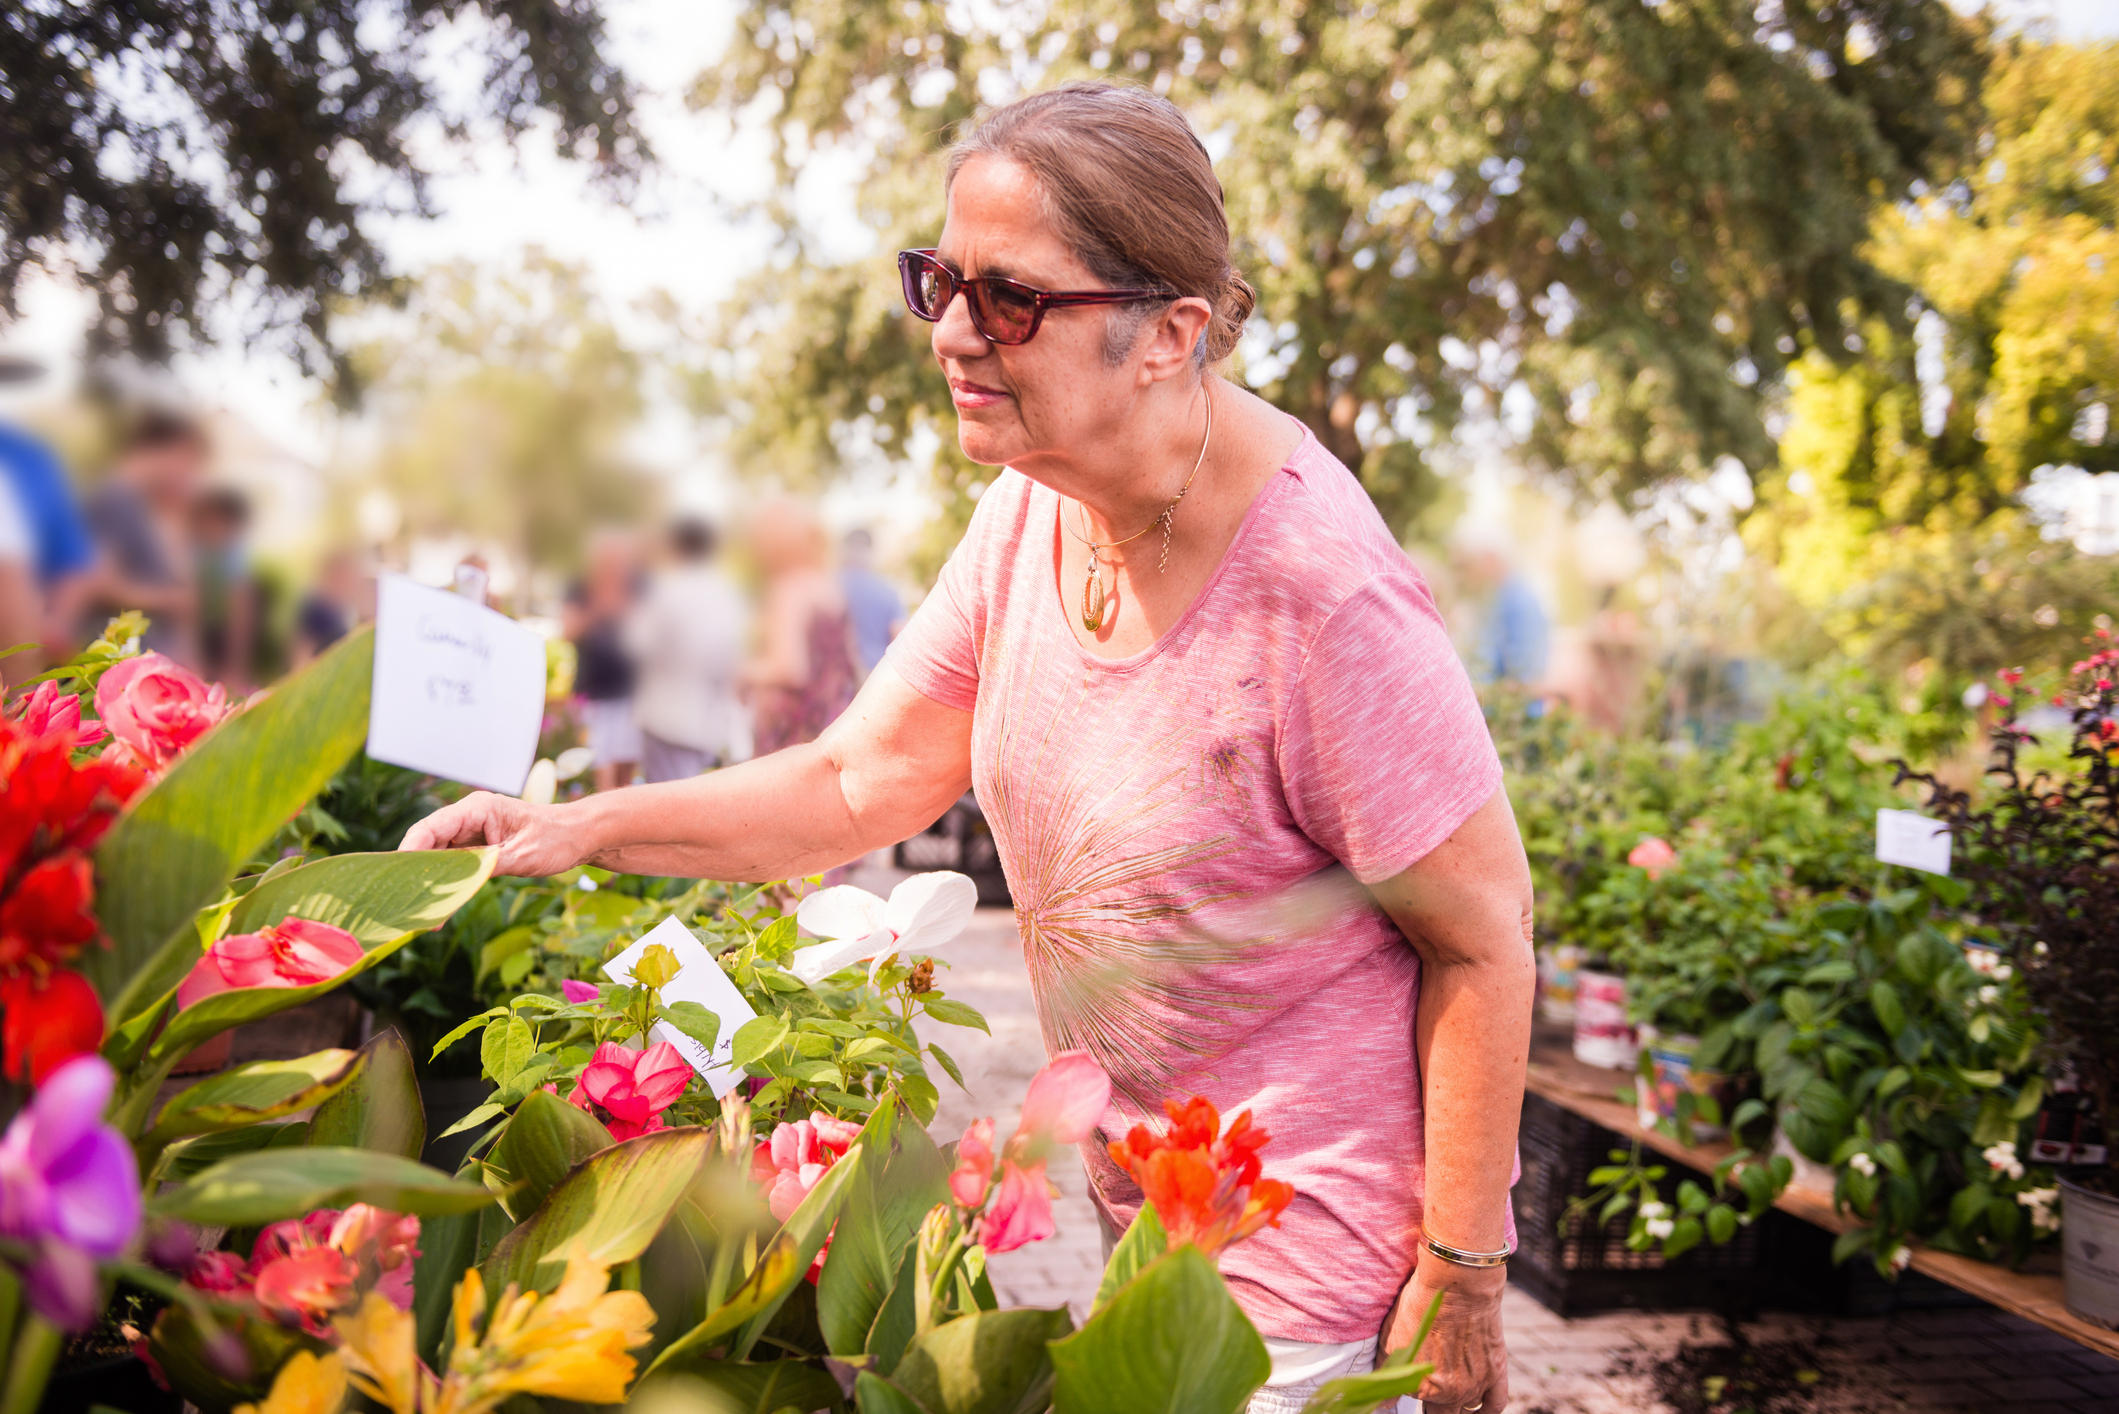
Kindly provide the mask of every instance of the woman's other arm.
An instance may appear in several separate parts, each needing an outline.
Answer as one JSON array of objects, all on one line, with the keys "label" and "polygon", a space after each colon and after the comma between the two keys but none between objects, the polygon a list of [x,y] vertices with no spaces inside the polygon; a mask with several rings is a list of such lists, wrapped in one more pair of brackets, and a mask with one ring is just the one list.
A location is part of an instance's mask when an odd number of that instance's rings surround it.
[{"label": "woman's other arm", "polygon": [[545,877],[584,862],[645,874],[761,881],[816,873],[912,835],[937,819],[969,787],[971,714],[924,698],[885,665],[872,674],[850,707],[817,741],[688,780],[601,793],[564,805],[535,806],[504,796],[480,792],[427,818],[408,832],[402,849],[433,849],[482,844],[500,846],[498,873]]},{"label": "woman's other arm", "polygon": [[[1508,1196],[1526,1073],[1536,978],[1531,936],[1532,892],[1528,866],[1505,792],[1497,790],[1450,838],[1407,870],[1373,887],[1373,894],[1423,958],[1415,1045],[1423,1083],[1426,1168],[1425,1229],[1434,1240],[1465,1251],[1492,1252],[1505,1246]],[[1446,1297],[1439,1323],[1424,1356],[1440,1364],[1422,1395],[1431,1414],[1448,1414],[1483,1401],[1485,1411],[1498,1411],[1507,1399],[1507,1370],[1499,1314],[1506,1268],[1469,1269],[1423,1254],[1384,1334],[1388,1349],[1407,1345],[1436,1293]]]}]

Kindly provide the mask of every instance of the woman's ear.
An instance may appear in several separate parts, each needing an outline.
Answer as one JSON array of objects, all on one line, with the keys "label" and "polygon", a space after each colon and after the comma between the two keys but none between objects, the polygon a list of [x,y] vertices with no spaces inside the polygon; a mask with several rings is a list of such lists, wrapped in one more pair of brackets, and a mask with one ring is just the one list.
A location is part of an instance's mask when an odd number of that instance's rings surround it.
[{"label": "woman's ear", "polygon": [[1140,374],[1143,384],[1167,380],[1194,366],[1195,352],[1212,318],[1212,308],[1204,298],[1183,297],[1174,301],[1147,325],[1135,348],[1141,357]]}]

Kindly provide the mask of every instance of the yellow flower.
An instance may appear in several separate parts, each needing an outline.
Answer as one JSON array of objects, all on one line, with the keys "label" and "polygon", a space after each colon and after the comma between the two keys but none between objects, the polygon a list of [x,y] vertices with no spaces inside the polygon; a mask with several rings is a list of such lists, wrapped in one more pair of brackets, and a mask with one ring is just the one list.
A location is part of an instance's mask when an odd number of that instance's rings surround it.
[{"label": "yellow flower", "polygon": [[524,1393],[593,1404],[621,1403],[636,1369],[628,1350],[646,1343],[656,1315],[644,1297],[635,1291],[607,1291],[608,1271],[577,1251],[571,1255],[560,1286],[550,1294],[504,1292],[480,1345],[472,1346],[462,1336],[467,1316],[460,1287],[458,1308],[459,1340],[450,1360],[448,1385],[462,1380],[463,1393],[481,1402],[460,1404],[449,1414],[473,1414],[510,1393]]},{"label": "yellow flower", "polygon": [[339,1355],[328,1354],[320,1358],[309,1351],[298,1351],[278,1371],[268,1396],[262,1403],[236,1405],[235,1414],[336,1414],[343,1402],[347,1383],[347,1372]]},{"label": "yellow flower", "polygon": [[[398,1414],[420,1414],[421,1367],[416,1355],[416,1326],[411,1313],[400,1310],[379,1292],[370,1291],[354,1315],[337,1317],[334,1322],[342,1355],[352,1373],[353,1383],[361,1392]],[[476,1281],[475,1269],[468,1278]]]}]

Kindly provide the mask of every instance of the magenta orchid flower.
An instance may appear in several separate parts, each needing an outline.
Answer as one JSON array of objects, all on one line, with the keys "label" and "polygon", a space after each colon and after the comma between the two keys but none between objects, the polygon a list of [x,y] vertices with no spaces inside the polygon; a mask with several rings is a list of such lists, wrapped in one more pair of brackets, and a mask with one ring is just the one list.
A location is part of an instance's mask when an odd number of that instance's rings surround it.
[{"label": "magenta orchid flower", "polygon": [[115,1073],[102,1058],[91,1055],[74,1059],[55,1069],[0,1139],[0,1236],[35,1249],[36,1254],[22,1274],[30,1301],[39,1314],[63,1330],[86,1331],[100,1313],[102,1288],[96,1262],[122,1254],[141,1227],[142,1209],[138,1172],[132,1145],[101,1119],[115,1087]]},{"label": "magenta orchid flower", "polygon": [[976,885],[964,874],[944,871],[914,875],[896,886],[887,902],[868,891],[845,885],[824,889],[801,900],[796,915],[800,928],[827,941],[799,949],[788,957],[788,970],[810,985],[859,960],[871,958],[870,982],[884,963],[899,953],[929,953],[955,939],[971,921],[977,906]]}]

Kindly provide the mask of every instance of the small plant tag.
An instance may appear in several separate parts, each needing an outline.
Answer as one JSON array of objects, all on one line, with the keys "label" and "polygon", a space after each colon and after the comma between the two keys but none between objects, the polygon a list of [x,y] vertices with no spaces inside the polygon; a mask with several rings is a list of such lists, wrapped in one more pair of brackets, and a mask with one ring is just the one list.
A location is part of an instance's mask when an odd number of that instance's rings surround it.
[{"label": "small plant tag", "polygon": [[1952,839],[1947,825],[1912,811],[1878,809],[1876,855],[1879,861],[1942,875],[1950,873]]},{"label": "small plant tag", "polygon": [[615,981],[631,986],[649,979],[636,979],[634,970],[651,948],[676,960],[675,975],[661,985],[658,992],[665,1007],[681,1001],[695,1001],[720,1018],[720,1028],[712,1052],[668,1023],[657,1021],[651,1029],[652,1039],[673,1045],[703,1078],[718,1099],[745,1078],[742,1068],[730,1064],[734,1038],[739,1028],[757,1015],[718,963],[675,916],[667,918],[604,965],[604,972]]}]

